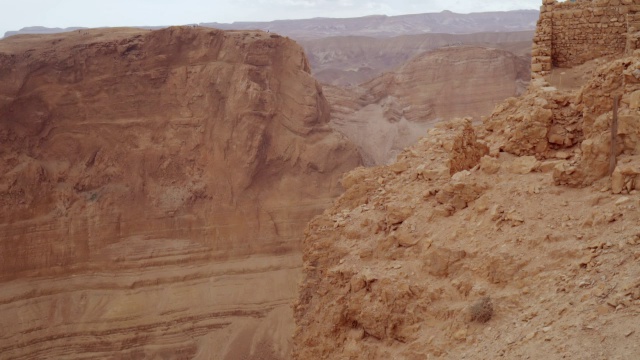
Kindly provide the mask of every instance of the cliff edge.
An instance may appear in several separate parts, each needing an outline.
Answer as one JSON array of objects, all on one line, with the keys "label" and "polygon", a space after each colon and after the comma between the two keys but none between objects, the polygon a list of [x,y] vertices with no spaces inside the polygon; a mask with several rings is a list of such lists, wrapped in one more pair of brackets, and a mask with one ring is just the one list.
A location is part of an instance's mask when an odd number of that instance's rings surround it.
[{"label": "cliff edge", "polygon": [[152,31],[136,29],[81,30],[56,35],[19,35],[0,41],[0,289],[0,318],[5,326],[0,331],[0,352],[3,358],[103,358],[142,357],[248,359],[267,354],[275,359],[288,358],[293,323],[289,302],[293,299],[300,266],[299,239],[305,224],[339,193],[338,175],[360,163],[356,150],[329,128],[329,109],[319,86],[311,76],[303,50],[291,40],[272,34],[252,31],[230,32],[201,28],[181,27]]},{"label": "cliff edge", "polygon": [[[352,171],[341,180],[347,190],[330,209],[310,222],[305,236],[304,277],[295,311],[297,328],[294,340],[294,359],[583,359],[628,359],[640,356],[638,345],[640,309],[640,235],[638,231],[640,198],[640,53],[633,56],[601,59],[591,76],[575,90],[560,90],[543,78],[535,79],[523,97],[506,99],[481,125],[474,127],[469,119],[458,119],[439,124],[415,145],[402,152],[394,165]],[[616,96],[620,99],[618,111],[613,104]]]}]

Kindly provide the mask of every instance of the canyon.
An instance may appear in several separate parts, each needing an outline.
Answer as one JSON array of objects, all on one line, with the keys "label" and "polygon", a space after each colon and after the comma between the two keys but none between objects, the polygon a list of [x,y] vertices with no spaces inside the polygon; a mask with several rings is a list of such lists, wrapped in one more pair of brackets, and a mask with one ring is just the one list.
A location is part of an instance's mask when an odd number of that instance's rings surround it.
[{"label": "canyon", "polygon": [[356,149],[329,127],[329,107],[317,82],[312,76],[303,50],[291,40],[262,32],[226,32],[211,29],[170,28],[157,31],[130,29],[82,30],[65,34],[16,36],[0,41],[0,219],[0,282],[0,317],[5,325],[0,331],[0,353],[4,359],[51,358],[193,358],[242,359],[258,352],[286,359],[293,325],[290,305],[300,274],[300,236],[307,221],[324,209],[341,190],[338,181],[342,173],[361,164]]},{"label": "canyon", "polygon": [[343,87],[359,85],[374,79],[386,72],[392,72],[414,58],[429,52],[444,48],[466,46],[496,48],[508,51],[528,61],[531,57],[531,41],[533,37],[533,31],[517,31],[515,32],[502,32],[459,34],[437,34],[403,35],[390,38],[380,38],[364,36],[345,36],[308,40],[298,40],[308,55],[314,76],[324,84],[334,85]]},{"label": "canyon", "polygon": [[[303,46],[310,62],[312,73],[321,83],[340,86],[357,85],[371,80],[385,72],[399,67],[414,57],[439,48],[464,45],[501,48],[529,60],[531,56],[531,43],[539,13],[534,10],[460,14],[449,12],[417,14],[398,16],[374,16],[355,18],[321,18],[264,22],[245,22],[228,24],[216,23],[201,23],[196,26],[232,30],[260,30],[290,37]],[[85,28],[50,28],[35,26],[5,33],[5,37],[30,34],[43,34],[78,31]],[[162,26],[140,28],[158,30]]]},{"label": "canyon", "polygon": [[331,126],[344,135],[357,146],[365,165],[372,166],[393,163],[399,153],[426,135],[428,130],[441,120],[464,116],[469,116],[479,121],[482,116],[489,115],[495,105],[504,99],[522,94],[530,81],[530,65],[525,59],[507,51],[492,48],[468,46],[454,46],[440,49],[418,55],[394,71],[390,71],[360,86],[344,87],[324,85],[324,91],[332,109]]},{"label": "canyon", "polygon": [[640,292],[638,215],[640,183],[640,54],[636,49],[636,1],[560,2],[544,0],[542,11],[460,15],[451,13],[262,23],[206,24],[197,27],[76,29],[48,34],[15,34],[0,41],[0,320],[0,357],[4,359],[61,358],[153,358],[242,360],[579,358],[624,359],[640,357],[637,341]]},{"label": "canyon", "polygon": [[598,359],[628,359],[640,357],[638,342],[640,310],[640,236],[638,232],[640,199],[640,55],[635,24],[639,2],[611,0],[563,2],[544,0],[532,54],[532,80],[524,94],[504,100],[478,124],[468,117],[445,120],[429,130],[426,136],[399,154],[395,163],[385,166],[355,169],[341,179],[346,190],[329,210],[309,222],[304,241],[304,278],[295,308],[294,359]]}]

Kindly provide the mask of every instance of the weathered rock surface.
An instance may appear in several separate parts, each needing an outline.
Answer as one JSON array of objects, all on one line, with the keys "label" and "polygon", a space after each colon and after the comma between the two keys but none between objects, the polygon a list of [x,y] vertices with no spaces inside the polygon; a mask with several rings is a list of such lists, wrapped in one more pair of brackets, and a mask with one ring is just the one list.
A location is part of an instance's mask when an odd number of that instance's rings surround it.
[{"label": "weathered rock surface", "polygon": [[[300,40],[300,44],[304,47],[309,58],[314,76],[324,84],[341,86],[358,85],[371,80],[385,72],[395,70],[413,58],[427,52],[442,48],[458,46],[471,46],[492,47],[508,51],[522,57],[528,63],[530,63],[532,31],[482,33],[475,29],[473,34],[448,34],[444,33],[432,34],[407,35],[388,38],[378,38],[367,36],[340,36],[308,40]],[[527,71],[525,81],[530,76]]]},{"label": "weathered rock surface", "polygon": [[483,115],[488,115],[496,104],[507,98],[515,96],[524,91],[524,85],[530,76],[528,63],[512,53],[503,50],[475,47],[452,47],[422,54],[395,71],[387,73],[359,87],[343,88],[325,86],[324,89],[332,108],[332,126],[345,135],[359,148],[366,164],[375,165],[390,163],[406,147],[413,144],[421,137],[438,121],[455,117],[470,116],[478,119]]},{"label": "weathered rock surface", "polygon": [[[323,83],[342,86],[359,84],[371,80],[386,71],[397,68],[412,58],[426,51],[448,46],[465,45],[491,46],[507,50],[523,56],[530,62],[531,45],[538,11],[510,11],[509,12],[491,13],[456,14],[448,12],[402,16],[378,16],[342,19],[334,18],[319,18],[285,21],[222,24],[214,23],[200,25],[229,30],[253,30],[258,29],[291,37],[304,47],[310,62],[314,76]],[[64,32],[78,30],[82,28],[59,28],[30,27],[19,30],[7,32],[5,36],[24,34]]]},{"label": "weathered rock surface", "polygon": [[[295,311],[297,330],[294,339],[294,359],[512,359],[535,358],[590,358],[636,358],[640,353],[635,343],[640,305],[640,270],[636,264],[640,256],[640,237],[638,229],[640,198],[637,191],[624,196],[600,192],[607,179],[597,182],[597,187],[569,188],[555,185],[549,173],[536,172],[512,174],[510,169],[537,160],[500,153],[492,162],[483,156],[488,150],[474,139],[473,129],[454,124],[440,127],[398,157],[402,167],[393,166],[358,169],[346,175],[343,182],[347,190],[331,208],[310,223],[305,240],[304,277]],[[473,155],[461,166],[457,142],[463,139]]]},{"label": "weathered rock surface", "polygon": [[[640,52],[632,56],[599,58],[588,64],[579,59],[589,78],[583,82],[570,71],[572,85],[556,86],[564,69],[553,69],[546,79],[537,71],[526,95],[505,100],[477,128],[465,127],[458,121],[440,127],[398,156],[396,165],[354,170],[344,177],[345,192],[331,208],[310,223],[305,238],[304,277],[295,311],[297,328],[294,340],[294,359],[515,359],[582,358],[623,359],[640,357],[640,349],[636,346],[640,316],[640,235],[638,231],[640,199]],[[603,0],[575,3],[623,12],[633,1]],[[460,147],[472,150],[463,166],[456,166]],[[620,96],[617,132],[613,122],[614,97]],[[581,5],[545,0],[543,4],[569,9]],[[580,19],[585,13],[552,13],[560,19]],[[593,39],[603,39],[624,25],[620,22]],[[584,47],[593,38],[574,32],[570,34],[587,38],[577,45]],[[465,139],[463,147],[453,145],[452,139]],[[557,32],[556,39],[572,39]]]},{"label": "weathered rock surface", "polygon": [[60,35],[16,36],[0,41],[0,321],[0,352],[2,359],[51,358],[124,358],[287,359],[293,325],[290,304],[300,272],[300,238],[304,225],[339,193],[338,175],[360,163],[355,149],[329,127],[329,108],[300,47],[287,38],[260,32],[226,32],[208,29],[170,28],[154,32],[135,29],[82,30]]},{"label": "weathered rock surface", "polygon": [[[492,115],[485,119],[483,129],[487,131],[482,135],[495,149],[521,156],[526,155],[534,156],[541,160],[562,159],[553,170],[556,183],[573,186],[587,186],[608,175],[610,166],[611,142],[614,97],[618,96],[620,100],[618,113],[617,146],[613,151],[621,164],[631,162],[640,149],[640,110],[634,99],[640,88],[640,59],[636,56],[614,60],[610,59],[602,64],[595,63],[592,76],[582,84],[574,88],[559,89],[542,78],[534,80],[524,96],[510,99],[496,107]],[[629,191],[634,188],[635,177],[627,165],[624,171],[627,176],[626,185]]]}]

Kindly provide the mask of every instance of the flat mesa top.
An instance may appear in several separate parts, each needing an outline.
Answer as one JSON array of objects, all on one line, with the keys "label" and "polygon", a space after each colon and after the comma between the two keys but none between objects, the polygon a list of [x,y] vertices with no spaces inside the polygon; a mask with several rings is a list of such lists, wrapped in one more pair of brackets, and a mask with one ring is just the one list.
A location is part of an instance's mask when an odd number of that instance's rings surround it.
[{"label": "flat mesa top", "polygon": [[0,52],[7,54],[15,54],[22,53],[39,48],[46,48],[55,45],[72,46],[76,44],[102,42],[106,42],[148,34],[155,31],[161,31],[169,29],[181,29],[185,30],[205,33],[220,32],[234,36],[256,35],[265,36],[276,35],[257,30],[223,30],[207,27],[182,26],[160,29],[147,29],[123,27],[111,28],[82,29],[73,31],[49,34],[26,34],[14,35],[0,40]]}]

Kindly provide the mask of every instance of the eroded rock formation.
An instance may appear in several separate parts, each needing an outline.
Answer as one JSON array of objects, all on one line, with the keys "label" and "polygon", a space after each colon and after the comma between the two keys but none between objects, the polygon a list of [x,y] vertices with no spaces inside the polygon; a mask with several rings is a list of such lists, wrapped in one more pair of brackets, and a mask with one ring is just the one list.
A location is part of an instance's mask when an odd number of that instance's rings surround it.
[{"label": "eroded rock formation", "polygon": [[413,144],[427,132],[436,122],[458,116],[471,116],[478,120],[481,116],[490,114],[495,105],[506,98],[516,96],[523,92],[530,77],[529,65],[525,60],[507,51],[480,47],[451,47],[424,53],[416,57],[395,71],[387,73],[359,87],[343,88],[325,86],[325,92],[332,108],[332,126],[344,134],[359,147],[366,164],[377,165],[389,163],[406,147]]},{"label": "eroded rock formation", "polygon": [[[637,126],[639,113],[636,94],[629,97],[634,104],[628,111],[623,99],[624,114],[631,111],[634,122],[621,122],[621,154],[616,174],[610,178],[597,175],[583,149],[592,141],[585,127],[561,144],[549,135],[557,114],[569,115],[576,105],[562,94],[544,95],[556,91],[547,87],[535,90],[541,100],[530,94],[519,100],[509,100],[492,115],[488,124],[505,123],[498,129],[472,128],[469,121],[457,120],[441,124],[416,144],[400,154],[395,165],[353,170],[342,179],[347,190],[327,212],[310,222],[305,240],[304,277],[295,311],[297,330],[294,340],[294,359],[454,359],[537,358],[537,354],[555,358],[635,358],[640,352],[635,346],[640,298],[639,268],[635,265],[640,257],[640,237],[638,229],[640,199],[636,187],[639,171]],[[593,176],[590,187],[565,187],[556,174],[569,168],[582,152],[583,160],[571,171],[564,171],[568,178],[584,180],[582,169]],[[590,146],[598,156],[608,157],[606,146]],[[610,136],[603,129],[595,138]],[[581,126],[568,121],[561,126]]]},{"label": "eroded rock formation", "polygon": [[503,150],[518,155],[533,155],[540,159],[558,159],[553,178],[558,184],[574,186],[588,186],[610,174],[611,144],[614,98],[619,97],[620,104],[618,112],[619,123],[616,134],[618,141],[614,151],[620,165],[615,171],[617,178],[616,193],[640,188],[640,169],[633,170],[624,164],[635,163],[634,158],[638,150],[640,131],[640,103],[640,61],[636,55],[604,63],[595,69],[593,76],[581,87],[575,90],[560,90],[543,79],[534,80],[526,95],[519,99],[513,98],[506,101],[495,109],[494,113],[484,122],[495,151]]},{"label": "eroded rock formation", "polygon": [[[477,127],[464,120],[448,121],[429,131],[426,137],[399,155],[394,165],[352,171],[342,178],[346,191],[331,208],[310,223],[305,238],[304,277],[295,311],[297,330],[294,339],[294,359],[410,359],[637,358],[640,354],[637,346],[640,305],[640,235],[638,231],[640,194],[640,51],[625,58],[616,42],[608,56],[584,63],[581,52],[567,51],[569,63],[582,64],[581,69],[545,69],[546,78],[535,68],[534,79],[523,97],[506,99]],[[633,1],[602,0],[590,2],[594,7],[622,9]],[[618,113],[614,113],[614,98],[620,98]],[[616,28],[594,38],[607,38]],[[611,158],[615,165],[610,177]],[[612,125],[617,114],[618,126]]]},{"label": "eroded rock formation", "polygon": [[299,240],[306,222],[325,207],[340,191],[338,176],[360,162],[355,149],[329,127],[329,109],[301,48],[289,39],[261,32],[228,32],[199,28],[173,28],[157,31],[126,29],[80,31],[56,35],[11,37],[0,42],[0,317],[0,352],[3,358],[118,358],[287,359],[293,322],[290,307],[299,273]]},{"label": "eroded rock formation", "polygon": [[433,51],[437,49],[456,46],[469,46],[492,47],[509,51],[530,61],[532,31],[511,31],[482,33],[475,29],[476,33],[462,34],[452,34],[442,33],[398,36],[391,38],[376,38],[368,36],[340,36],[318,39],[300,41],[308,55],[314,75],[321,83],[340,86],[357,85],[370,81],[379,76],[386,71],[394,71],[412,59],[428,51]]}]

